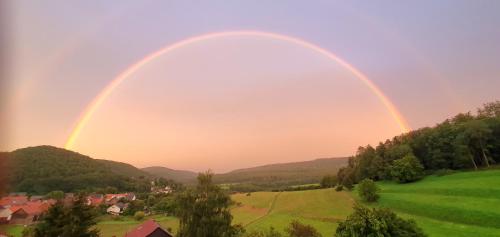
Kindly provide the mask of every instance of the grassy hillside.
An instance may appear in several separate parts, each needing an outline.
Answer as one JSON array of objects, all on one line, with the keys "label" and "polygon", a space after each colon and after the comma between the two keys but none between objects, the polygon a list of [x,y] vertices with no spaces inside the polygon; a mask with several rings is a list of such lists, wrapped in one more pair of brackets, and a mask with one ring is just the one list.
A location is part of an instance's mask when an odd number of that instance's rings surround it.
[{"label": "grassy hillside", "polygon": [[323,176],[336,173],[339,168],[347,164],[347,158],[325,158],[308,161],[277,164],[268,165],[236,170],[227,173],[215,175],[214,179],[218,183],[250,183],[260,185],[273,185],[277,186],[284,185],[291,185],[311,183],[318,183]]},{"label": "grassy hillside", "polygon": [[310,224],[317,228],[324,236],[332,236],[335,230],[337,221],[343,219],[351,212],[354,201],[347,192],[337,192],[332,189],[323,189],[321,190],[315,190],[291,192],[260,192],[252,193],[249,197],[245,194],[237,194],[232,196],[233,200],[241,204],[232,209],[234,217],[233,223],[241,223],[249,231],[263,229],[267,229],[272,226],[281,232],[292,220],[298,220],[304,223]]},{"label": "grassy hillside", "polygon": [[430,176],[418,182],[407,184],[399,184],[388,182],[380,182],[381,190],[381,198],[376,206],[391,208],[406,217],[411,217],[431,236],[500,236],[500,170],[491,170],[475,172],[461,172],[445,176]]},{"label": "grassy hillside", "polygon": [[145,188],[144,185],[148,185],[147,181],[142,179],[140,176],[147,176],[148,174],[130,165],[122,163],[110,161],[97,160],[81,154],[60,148],[49,146],[38,146],[20,149],[7,153],[3,153],[1,158],[7,171],[7,179],[10,185],[10,191],[22,191],[37,194],[44,194],[50,191],[57,190],[61,190],[67,192],[90,188],[103,188],[109,186],[115,187],[121,190],[135,190],[139,187]]},{"label": "grassy hillside", "polygon": [[197,176],[197,173],[190,171],[180,170],[176,170],[164,167],[155,166],[151,167],[142,168],[142,170],[148,173],[152,174],[156,176],[161,177],[183,183],[190,183],[195,181]]}]

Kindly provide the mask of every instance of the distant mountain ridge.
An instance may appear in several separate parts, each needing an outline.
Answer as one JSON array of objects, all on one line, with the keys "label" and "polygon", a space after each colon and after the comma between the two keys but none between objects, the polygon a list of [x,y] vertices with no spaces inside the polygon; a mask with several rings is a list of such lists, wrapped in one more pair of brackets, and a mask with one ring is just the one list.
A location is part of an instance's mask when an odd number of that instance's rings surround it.
[{"label": "distant mountain ridge", "polygon": [[295,184],[319,182],[322,177],[326,175],[332,175],[336,174],[337,170],[347,164],[348,158],[322,158],[314,160],[295,162],[273,164],[235,170],[227,173],[219,174],[215,174],[215,181],[219,183],[242,183],[265,184],[272,182],[274,183]]},{"label": "distant mountain ridge", "polygon": [[[126,163],[100,159],[95,159],[79,153],[51,146],[36,146],[19,149],[11,152],[0,152],[0,169],[10,171],[0,175],[4,184],[6,179],[11,191],[21,191],[44,194],[49,191],[58,190],[69,192],[89,188],[101,188],[112,186],[122,190],[136,190],[139,186],[143,187],[148,178],[161,177],[188,184],[196,182],[197,172],[178,170],[158,166],[148,167],[140,169]],[[335,174],[338,169],[347,164],[347,158],[325,158],[308,161],[273,164],[235,170],[221,174],[216,174],[214,178],[217,183],[294,184],[317,182],[326,174]]]},{"label": "distant mountain ridge", "polygon": [[141,169],[141,170],[156,176],[158,177],[162,177],[167,179],[171,179],[178,182],[185,183],[189,183],[194,182],[197,176],[197,173],[195,172],[184,170],[176,170],[165,167],[157,166],[154,166],[150,167],[146,167]]}]

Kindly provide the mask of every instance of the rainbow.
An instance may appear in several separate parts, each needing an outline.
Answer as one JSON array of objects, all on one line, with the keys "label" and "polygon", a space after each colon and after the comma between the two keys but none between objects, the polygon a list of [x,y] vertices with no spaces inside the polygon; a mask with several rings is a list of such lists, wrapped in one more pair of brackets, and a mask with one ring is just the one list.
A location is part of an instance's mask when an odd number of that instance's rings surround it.
[{"label": "rainbow", "polygon": [[111,93],[124,81],[142,67],[160,56],[180,48],[199,42],[206,40],[219,38],[241,36],[253,36],[285,41],[291,43],[296,44],[314,51],[338,63],[352,73],[368,87],[377,97],[387,109],[399,126],[402,132],[407,132],[411,129],[404,118],[394,105],[382,91],[360,71],[348,63],[331,52],[314,44],[301,39],[285,35],[275,33],[258,31],[227,31],[223,32],[210,33],[188,38],[166,46],[157,51],[153,52],[140,60],[131,65],[115,77],[89,104],[77,120],[65,144],[65,149],[72,149],[76,140],[81,132],[95,112]]}]

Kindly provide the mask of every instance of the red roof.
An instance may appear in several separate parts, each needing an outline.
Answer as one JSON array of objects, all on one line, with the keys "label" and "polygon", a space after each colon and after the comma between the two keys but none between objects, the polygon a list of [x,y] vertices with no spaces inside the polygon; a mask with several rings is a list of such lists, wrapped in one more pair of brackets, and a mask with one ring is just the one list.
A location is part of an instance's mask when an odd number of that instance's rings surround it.
[{"label": "red roof", "polygon": [[90,201],[90,205],[98,206],[99,205],[104,201],[104,199],[101,195],[101,197],[89,197],[88,200]]},{"label": "red roof", "polygon": [[12,213],[16,212],[21,209],[23,209],[27,214],[32,215],[38,215],[47,210],[51,205],[50,203],[46,202],[37,201],[35,202],[27,202],[27,203],[23,205],[19,205],[11,206],[10,209],[12,212]]},{"label": "red roof", "polygon": [[120,199],[121,198],[126,198],[127,196],[127,194],[106,194],[105,197],[106,201],[108,201],[114,198]]},{"label": "red roof", "polygon": [[144,222],[144,223],[127,233],[126,233],[125,237],[145,237],[149,235],[159,228],[162,231],[166,233],[166,236],[173,236],[161,227],[158,223],[151,219]]},{"label": "red roof", "polygon": [[0,206],[7,206],[16,205],[20,205],[24,204],[28,202],[28,200],[27,196],[8,196],[0,199]]}]

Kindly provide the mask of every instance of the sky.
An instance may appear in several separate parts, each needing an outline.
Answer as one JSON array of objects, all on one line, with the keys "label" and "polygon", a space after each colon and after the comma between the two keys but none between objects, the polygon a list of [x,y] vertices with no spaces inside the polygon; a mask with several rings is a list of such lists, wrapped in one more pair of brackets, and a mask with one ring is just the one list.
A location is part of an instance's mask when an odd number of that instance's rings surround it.
[{"label": "sky", "polygon": [[[10,150],[43,144],[64,147],[73,133],[74,140],[69,149],[97,158],[126,162],[142,168],[154,165],[199,171],[211,169],[217,172],[258,165],[354,155],[358,146],[370,144],[375,145],[404,131],[380,96],[348,67],[303,44],[256,34],[213,37],[182,45],[142,64],[105,95],[90,115],[87,109],[113,80],[152,53],[188,38],[221,32],[251,31],[265,32],[300,40],[332,54],[362,73],[398,111],[411,129],[434,125],[460,112],[473,111],[484,103],[500,99],[500,2],[459,0],[425,1],[99,1],[21,1],[4,2],[7,15],[3,17],[8,58],[1,67],[10,74],[2,78],[2,138],[0,150]],[[87,119],[76,136],[74,130],[86,114]]]}]

